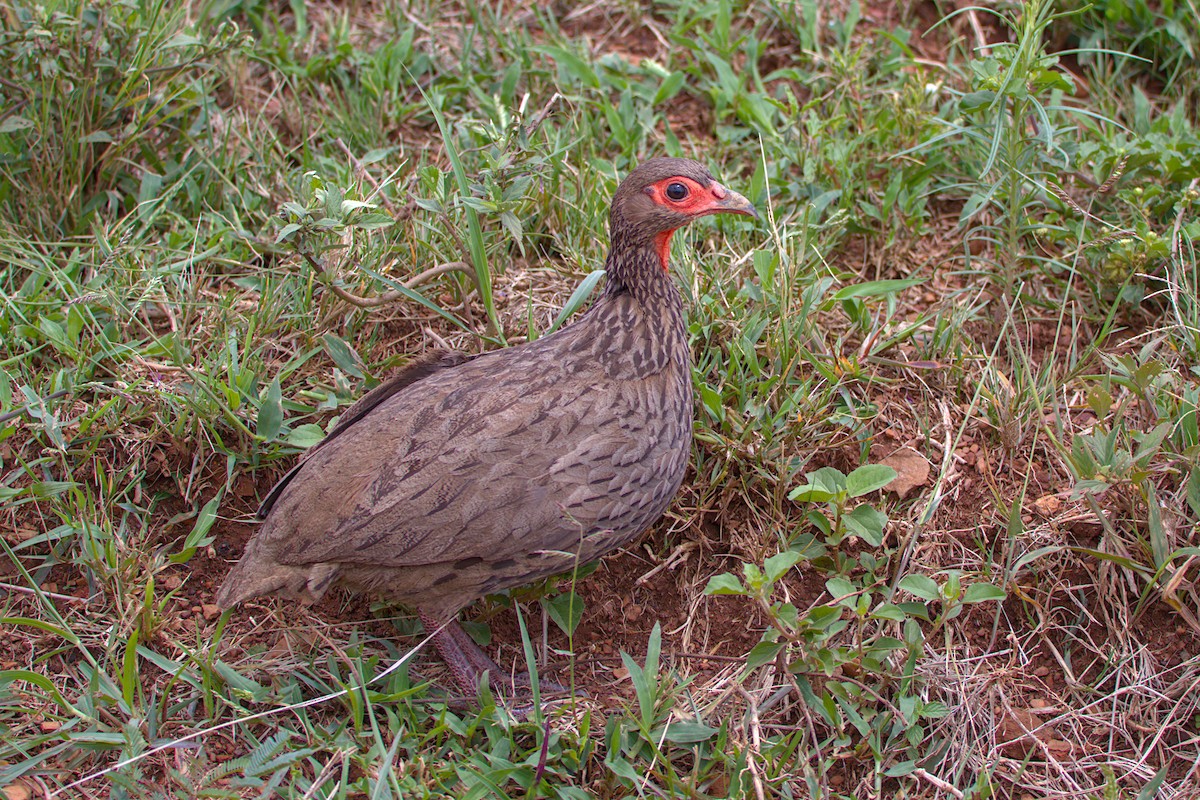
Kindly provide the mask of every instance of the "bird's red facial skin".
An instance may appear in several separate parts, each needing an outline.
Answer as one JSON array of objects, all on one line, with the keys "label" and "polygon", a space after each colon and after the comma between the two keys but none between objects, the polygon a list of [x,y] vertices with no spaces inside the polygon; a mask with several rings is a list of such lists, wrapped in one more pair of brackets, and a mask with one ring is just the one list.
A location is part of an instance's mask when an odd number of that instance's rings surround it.
[{"label": "bird's red facial skin", "polygon": [[660,260],[661,266],[664,271],[669,271],[669,262],[670,240],[675,230],[662,231],[655,235],[654,242],[655,249]]},{"label": "bird's red facial skin", "polygon": [[[685,214],[693,218],[715,213],[721,210],[718,204],[726,195],[726,190],[716,181],[705,188],[694,180],[681,176],[664,179],[648,186],[645,191],[654,202],[676,212]],[[655,234],[654,243],[663,271],[668,270],[671,235],[675,232],[673,229]],[[686,196],[677,200],[667,195],[667,188],[673,184],[682,184],[687,190]]]},{"label": "bird's red facial skin", "polygon": [[[696,217],[720,211],[718,204],[726,195],[726,190],[718,183],[714,182],[705,188],[695,181],[685,177],[678,176],[665,179],[646,187],[645,191],[654,202],[676,212]],[[673,184],[682,184],[687,190],[686,197],[676,200],[668,196],[667,188]]]}]

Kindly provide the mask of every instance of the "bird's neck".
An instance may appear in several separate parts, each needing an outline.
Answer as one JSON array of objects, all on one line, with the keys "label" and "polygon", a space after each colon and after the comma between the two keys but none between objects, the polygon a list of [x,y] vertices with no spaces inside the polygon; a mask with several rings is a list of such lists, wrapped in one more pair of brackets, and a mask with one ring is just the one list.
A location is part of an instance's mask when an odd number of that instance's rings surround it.
[{"label": "bird's neck", "polygon": [[683,375],[690,392],[690,356],[683,316],[682,299],[670,276],[662,267],[653,246],[622,248],[615,242],[606,262],[607,280],[604,292],[588,313],[592,362],[597,364],[612,378],[641,379],[653,376]]},{"label": "bird's neck", "polygon": [[665,243],[631,241],[618,234],[614,233],[605,266],[607,277],[605,295],[612,296],[629,295],[652,314],[663,313],[682,318],[682,303],[680,295],[668,271],[666,262],[667,254]]}]

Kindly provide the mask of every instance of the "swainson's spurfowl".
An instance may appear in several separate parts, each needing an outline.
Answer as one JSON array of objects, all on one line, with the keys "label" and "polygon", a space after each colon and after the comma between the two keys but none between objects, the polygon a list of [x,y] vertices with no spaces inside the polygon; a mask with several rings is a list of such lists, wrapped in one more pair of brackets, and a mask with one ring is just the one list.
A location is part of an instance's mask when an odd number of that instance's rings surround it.
[{"label": "swainson's spurfowl", "polygon": [[[667,271],[671,233],[697,218],[718,212],[757,216],[749,200],[719,184],[702,164],[683,158],[654,158],[640,165],[620,185],[611,203],[607,281],[602,295],[577,322],[535,341],[474,356],[439,351],[426,356],[352,405],[328,436],[271,490],[258,514],[264,520],[216,596],[222,609],[258,595],[277,594],[311,603],[336,583],[380,594],[415,607],[432,630],[480,596],[571,569],[629,543],[663,514],[685,475],[693,429],[693,391],[681,296]],[[453,620],[434,642],[462,688],[473,693],[482,669],[498,669]]]}]

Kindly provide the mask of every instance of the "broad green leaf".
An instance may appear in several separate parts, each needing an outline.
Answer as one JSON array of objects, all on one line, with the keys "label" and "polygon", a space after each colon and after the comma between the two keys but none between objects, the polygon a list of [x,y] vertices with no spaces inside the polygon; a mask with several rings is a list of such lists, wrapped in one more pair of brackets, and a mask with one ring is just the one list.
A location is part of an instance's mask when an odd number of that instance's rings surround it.
[{"label": "broad green leaf", "polygon": [[392,226],[396,222],[392,217],[384,213],[377,212],[362,215],[356,218],[353,223],[353,226],[361,230],[369,231],[376,230]]},{"label": "broad green leaf", "polygon": [[293,234],[302,229],[303,225],[296,223],[290,223],[282,227],[276,238],[275,243],[279,244],[290,238]]},{"label": "broad green leaf", "polygon": [[895,604],[885,602],[876,607],[871,613],[870,617],[876,619],[882,619],[900,622],[904,620],[906,615],[902,609]]},{"label": "broad green leaf", "polygon": [[710,577],[708,583],[704,591],[705,595],[744,595],[746,591],[738,577],[730,573],[724,573]]},{"label": "broad green leaf", "polygon": [[141,179],[137,199],[139,205],[149,202],[157,198],[162,187],[163,183],[163,176],[157,174],[149,170],[144,170]]},{"label": "broad green leaf", "polygon": [[1005,591],[1001,588],[989,583],[983,582],[970,584],[966,589],[962,598],[962,602],[967,604],[985,602],[994,600],[1003,601],[1007,596]]},{"label": "broad green leaf", "polygon": [[898,586],[916,596],[928,601],[940,600],[940,591],[937,583],[925,575],[910,574],[901,579]]},{"label": "broad green leaf", "polygon": [[811,483],[792,489],[788,495],[789,499],[796,502],[814,502],[819,503],[828,502],[836,496],[835,494],[816,487]]},{"label": "broad green leaf", "polygon": [[65,330],[61,324],[43,315],[38,321],[39,330],[54,347],[59,352],[69,356],[75,352],[75,348],[68,338]]},{"label": "broad green leaf", "polygon": [[925,718],[938,719],[946,717],[950,714],[950,710],[946,705],[939,701],[929,701],[923,705],[921,714]]},{"label": "broad green leaf", "polygon": [[169,562],[175,564],[186,563],[192,556],[197,548],[205,547],[213,541],[212,537],[207,536],[217,517],[217,511],[223,497],[223,491],[218,491],[216,495],[205,503],[198,514],[192,529],[187,536],[183,547],[179,553],[173,554],[168,558]]},{"label": "broad green leaf", "polygon": [[724,420],[724,409],[722,399],[720,394],[703,382],[699,387],[702,403],[715,422],[719,423]]},{"label": "broad green leaf", "polygon": [[1173,426],[1172,422],[1162,422],[1149,432],[1135,437],[1138,442],[1138,448],[1134,456],[1134,461],[1144,466],[1147,461],[1159,448],[1166,437],[1172,430]]},{"label": "broad green leaf", "polygon": [[773,606],[772,612],[777,620],[788,628],[794,629],[799,627],[799,612],[795,605],[789,602],[784,602]]},{"label": "broad green leaf", "polygon": [[969,114],[982,109],[989,107],[995,102],[997,95],[995,91],[987,90],[967,93],[959,101],[959,107],[962,112]]},{"label": "broad green leaf", "polygon": [[287,433],[285,440],[290,444],[299,448],[306,449],[313,447],[321,441],[325,436],[324,430],[318,425],[314,423],[307,423],[298,426]]},{"label": "broad green leaf", "polygon": [[399,148],[397,147],[385,147],[383,148],[377,148],[370,150],[362,156],[360,160],[362,164],[367,165],[379,162],[387,158]]},{"label": "broad green leaf", "polygon": [[1167,776],[1170,764],[1163,766],[1151,779],[1147,784],[1140,789],[1135,800],[1153,800],[1159,796],[1159,791],[1162,784]]},{"label": "broad green leaf", "polygon": [[124,654],[122,662],[121,679],[122,696],[126,704],[131,708],[135,706],[135,700],[137,691],[140,687],[138,672],[137,649],[139,634],[139,630],[135,627],[126,641]]},{"label": "broad green leaf", "polygon": [[[832,525],[829,519],[819,511],[814,510],[806,513],[805,519],[822,534],[827,537],[831,535],[832,531]],[[813,536],[813,545],[809,548],[805,548],[806,557],[810,560],[823,556],[827,549],[824,543],[817,541]]]},{"label": "broad green leaf", "polygon": [[375,204],[364,201],[345,199],[341,201],[339,208],[340,213],[344,216],[356,211],[376,208]]},{"label": "broad green leaf", "polygon": [[518,217],[510,211],[504,211],[500,213],[500,220],[501,224],[509,235],[523,252],[523,225]]},{"label": "broad green leaf", "polygon": [[884,528],[887,522],[887,516],[870,505],[863,504],[857,507],[842,518],[848,533],[859,537],[867,544],[872,547],[878,547],[882,544]]},{"label": "broad green leaf", "polygon": [[988,205],[992,198],[995,192],[995,188],[993,187],[985,191],[972,193],[967,199],[960,211],[959,220],[960,225],[964,224],[982,208]]},{"label": "broad green leaf", "polygon": [[883,636],[871,643],[869,651],[885,654],[897,650],[904,649],[906,646],[904,642],[894,637],[887,636]]},{"label": "broad green leaf", "polygon": [[892,467],[880,464],[867,464],[859,467],[846,476],[845,480],[846,490],[850,497],[856,498],[883,488],[897,478],[897,472]]},{"label": "broad green leaf", "polygon": [[785,550],[767,559],[764,564],[764,570],[767,580],[775,582],[796,564],[801,558],[801,554],[793,550]]},{"label": "broad green leaf", "polygon": [[685,73],[681,71],[675,71],[663,80],[652,101],[652,105],[656,106],[669,100],[675,96],[683,86],[686,78]]},{"label": "broad green leaf", "polygon": [[648,642],[645,666],[639,665],[630,655],[623,651],[620,652],[622,662],[629,674],[631,682],[634,686],[638,702],[642,723],[646,728],[650,728],[653,721],[658,687],[658,665],[661,648],[661,627],[657,621],[652,629]]},{"label": "broad green leaf", "polygon": [[6,134],[28,129],[36,125],[30,120],[19,116],[13,115],[0,120],[0,134]]},{"label": "broad green leaf", "polygon": [[[720,730],[696,721],[669,722],[665,729],[665,738],[676,744],[692,744],[708,740]],[[663,734],[662,728],[651,733],[651,741],[658,741]]]},{"label": "broad green leaf", "polygon": [[804,618],[809,624],[816,628],[823,630],[827,630],[840,620],[843,610],[840,606],[836,607],[821,606],[807,613]]},{"label": "broad green leaf", "polygon": [[774,661],[778,654],[785,646],[785,642],[775,641],[762,641],[755,645],[747,656],[745,669],[747,674],[762,665]]},{"label": "broad green leaf", "polygon": [[895,764],[887,769],[883,774],[888,777],[903,777],[912,774],[918,766],[917,760],[907,760]]},{"label": "broad green leaf", "polygon": [[825,587],[832,599],[837,600],[856,595],[860,589],[848,580],[842,577],[833,577],[826,581]]},{"label": "broad green leaf", "polygon": [[560,629],[569,636],[573,634],[582,618],[585,604],[582,598],[572,591],[568,591],[547,598],[543,598],[542,602],[551,618]]},{"label": "broad green leaf", "polygon": [[863,739],[868,739],[871,734],[871,728],[870,724],[862,715],[859,710],[855,699],[847,698],[840,696],[836,696],[836,700],[838,705],[846,719],[858,732]]},{"label": "broad green leaf", "polygon": [[362,360],[354,348],[334,333],[325,333],[322,337],[323,348],[335,364],[345,373],[360,380],[364,378],[364,374],[362,370]]},{"label": "broad green leaf", "polygon": [[256,426],[256,434],[267,442],[274,441],[278,435],[282,424],[283,414],[280,383],[277,375],[270,383],[260,406]]},{"label": "broad green leaf", "polygon": [[806,475],[811,484],[821,490],[836,494],[847,490],[846,476],[837,469],[830,467],[824,467]]}]

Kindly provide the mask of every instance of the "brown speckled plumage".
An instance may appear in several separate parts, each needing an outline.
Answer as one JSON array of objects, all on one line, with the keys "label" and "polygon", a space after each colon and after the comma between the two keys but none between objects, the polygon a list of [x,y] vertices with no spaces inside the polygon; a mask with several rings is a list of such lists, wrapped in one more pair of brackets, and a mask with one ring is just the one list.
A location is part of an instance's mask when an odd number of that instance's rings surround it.
[{"label": "brown speckled plumage", "polygon": [[[482,595],[567,570],[628,543],[662,515],[681,483],[690,450],[693,408],[689,356],[679,294],[664,267],[669,232],[708,212],[754,213],[746,199],[721,187],[701,164],[683,159],[654,159],[643,164],[621,184],[612,203],[606,289],[579,321],[534,342],[472,357],[440,351],[422,359],[351,406],[333,432],[273,489],[259,514],[266,517],[216,598],[222,608],[267,592],[313,601],[335,583],[375,591],[419,608],[428,619],[445,620]],[[673,178],[709,193],[679,211],[665,196]]]}]

